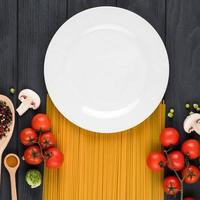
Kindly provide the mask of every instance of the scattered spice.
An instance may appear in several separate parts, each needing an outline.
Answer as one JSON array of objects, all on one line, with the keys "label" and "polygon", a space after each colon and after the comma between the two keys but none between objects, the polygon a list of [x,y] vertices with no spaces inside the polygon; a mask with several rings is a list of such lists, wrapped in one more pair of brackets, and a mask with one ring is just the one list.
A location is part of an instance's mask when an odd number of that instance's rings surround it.
[{"label": "scattered spice", "polygon": [[10,126],[12,122],[12,113],[9,107],[9,106],[6,105],[6,102],[2,101],[0,101],[0,139],[1,139],[6,136],[6,134],[9,130],[10,132]]},{"label": "scattered spice", "polygon": [[172,119],[174,116],[174,112],[175,112],[174,108],[170,108],[168,114],[167,113],[168,118]]},{"label": "scattered spice", "polygon": [[174,109],[172,107],[169,112],[173,114],[174,113]]},{"label": "scattered spice", "polygon": [[12,86],[9,90],[11,95],[12,93],[14,95],[16,91],[17,90],[13,87]]},{"label": "scattered spice", "polygon": [[173,113],[169,112],[167,115],[169,118],[173,118],[174,117]]},{"label": "scattered spice", "polygon": [[196,110],[198,113],[200,111],[200,107],[199,106]]},{"label": "scattered spice", "polygon": [[186,103],[185,106],[186,109],[189,109],[190,108],[190,104],[188,103]]},{"label": "scattered spice", "polygon": [[193,106],[194,109],[196,109],[200,106],[198,104],[194,103]]}]

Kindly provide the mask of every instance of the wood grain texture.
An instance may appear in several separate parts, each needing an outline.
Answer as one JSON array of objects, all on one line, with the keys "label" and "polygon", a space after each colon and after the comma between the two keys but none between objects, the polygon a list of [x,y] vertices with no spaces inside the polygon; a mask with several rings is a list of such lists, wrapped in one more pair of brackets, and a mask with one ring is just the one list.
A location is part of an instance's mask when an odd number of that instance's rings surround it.
[{"label": "wood grain texture", "polygon": [[[198,78],[200,74],[200,60],[199,56],[200,46],[200,35],[199,31],[200,21],[200,4],[199,0],[187,1],[189,0],[36,0],[0,0],[0,93],[8,95],[16,107],[17,101],[17,95],[11,96],[8,91],[10,86],[14,86],[19,91],[23,88],[28,87],[34,89],[41,95],[43,102],[40,112],[45,110],[45,105],[46,91],[43,76],[43,64],[45,52],[49,42],[53,35],[59,27],[66,19],[79,12],[87,8],[98,6],[108,5],[117,6],[131,10],[139,14],[152,24],[166,43],[167,48],[170,60],[170,79],[168,88],[165,99],[168,108],[175,107],[175,117],[173,123],[167,121],[167,126],[172,125],[178,128],[181,133],[181,142],[186,138],[182,128],[182,122],[187,113],[184,110],[184,104],[188,101],[199,101],[200,95],[198,91],[200,87],[200,82]],[[21,156],[24,148],[19,144],[17,133],[23,128],[29,125],[33,112],[30,112],[21,118],[17,118],[17,125],[12,140],[5,152],[18,152]],[[24,173],[27,169],[26,165],[22,164],[18,176],[19,199],[37,200],[41,199],[41,189],[32,191],[25,184],[23,179]],[[0,194],[0,199],[10,199],[9,179],[7,172],[3,168],[2,181],[2,186]],[[196,198],[200,199],[198,192],[199,183],[191,187],[186,187],[187,193],[194,193]],[[112,193],[112,198],[120,194]],[[77,162],[78,150],[74,161]],[[124,156],[126,151],[122,151]],[[113,182],[114,187],[117,182]],[[81,188],[82,193],[85,188]],[[102,147],[99,152],[103,151]],[[108,155],[105,159],[109,159]],[[100,180],[99,184],[103,184]],[[104,191],[107,190],[105,186]],[[81,195],[81,193],[75,195]]]},{"label": "wood grain texture", "polygon": [[[57,30],[63,23],[66,19],[67,13],[67,0],[61,0],[57,1],[53,0],[41,0],[37,1],[29,0],[19,0],[18,3],[18,77],[18,91],[24,88],[29,88],[34,90],[41,96],[42,104],[40,108],[37,112],[45,112],[46,92],[43,74],[43,65],[46,51],[49,43],[52,37]],[[29,167],[23,161],[18,173],[18,181],[19,199],[22,200],[26,199],[31,200],[40,200],[42,197],[42,187],[34,190],[30,189],[27,185],[24,180],[25,173]],[[18,131],[30,126],[32,116],[35,112],[30,111],[18,120]],[[21,144],[18,144],[18,151],[19,155],[23,154],[24,149]],[[44,166],[40,166],[41,171]]]},{"label": "wood grain texture", "polygon": [[117,6],[130,10],[138,14],[148,21],[156,30],[164,41],[165,41],[165,0],[117,0]]},{"label": "wood grain texture", "polygon": [[[9,87],[17,87],[17,1],[9,0],[1,0],[0,3],[0,93],[8,96],[12,101],[15,106],[16,104],[16,97],[9,94]],[[9,200],[11,197],[9,183],[10,185],[8,173],[2,165],[2,178],[0,192],[0,200]],[[17,139],[17,129],[15,129],[11,140],[7,148],[4,152],[3,158],[8,152],[17,152],[17,143],[15,142]]]},{"label": "wood grain texture", "polygon": [[164,127],[165,117],[165,105],[161,104],[151,117],[138,126],[127,131],[116,134],[104,134],[94,133],[81,129],[68,121],[59,113],[48,97],[47,108],[47,112],[52,120],[52,129],[57,139],[58,147],[63,151],[65,158],[64,165],[59,170],[45,169],[43,193],[43,200],[110,200],[163,200],[164,196],[162,185],[163,173],[154,174],[146,167],[146,158],[150,151],[156,150],[160,149],[159,139],[160,131]]},{"label": "wood grain texture", "polygon": [[77,13],[89,8],[100,6],[116,6],[117,4],[117,0],[68,0],[68,17],[70,17]]},{"label": "wood grain texture", "polygon": [[[200,1],[196,0],[192,1],[182,0],[167,0],[167,12],[166,14],[167,18],[166,41],[166,45],[168,52],[170,63],[170,79],[166,96],[165,101],[166,99],[167,108],[171,107],[171,106],[175,108],[175,117],[173,122],[167,121],[167,126],[173,125],[180,131],[181,135],[181,143],[187,136],[183,129],[183,121],[188,113],[184,108],[185,102],[193,102],[195,101],[200,102],[200,59]],[[196,199],[200,199],[200,194],[199,190],[200,186],[200,182],[191,186],[185,185],[185,196],[192,194]],[[195,137],[199,139],[196,134],[191,137]]]}]

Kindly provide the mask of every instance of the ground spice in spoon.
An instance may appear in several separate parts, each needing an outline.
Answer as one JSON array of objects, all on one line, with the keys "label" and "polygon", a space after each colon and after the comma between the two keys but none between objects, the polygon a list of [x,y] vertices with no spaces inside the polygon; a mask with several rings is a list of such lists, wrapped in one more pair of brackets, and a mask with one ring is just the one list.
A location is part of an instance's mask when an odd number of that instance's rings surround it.
[{"label": "ground spice in spoon", "polygon": [[8,166],[14,168],[12,167],[16,167],[18,163],[18,161],[16,157],[11,155],[7,157],[6,161]]},{"label": "ground spice in spoon", "polygon": [[0,101],[0,139],[2,139],[5,135],[6,137],[6,133],[11,130],[9,129],[11,128],[9,128],[12,122],[12,113],[9,107],[9,106],[6,105],[6,102],[2,101]]}]

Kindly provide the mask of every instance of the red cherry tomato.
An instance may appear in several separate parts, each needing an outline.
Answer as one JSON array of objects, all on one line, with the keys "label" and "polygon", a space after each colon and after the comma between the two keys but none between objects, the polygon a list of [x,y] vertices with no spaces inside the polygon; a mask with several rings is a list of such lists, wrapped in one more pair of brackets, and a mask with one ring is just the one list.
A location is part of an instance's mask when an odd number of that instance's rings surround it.
[{"label": "red cherry tomato", "polygon": [[58,168],[62,166],[64,160],[64,156],[62,152],[58,149],[54,147],[50,147],[45,153],[46,161],[46,167],[51,168]]},{"label": "red cherry tomato", "polygon": [[41,154],[40,148],[38,146],[34,145],[35,146],[31,146],[26,149],[24,153],[24,157],[23,155],[25,161],[29,164],[32,165],[39,165],[43,160],[43,158]]},{"label": "red cherry tomato", "polygon": [[174,146],[172,145],[177,145],[179,141],[180,136],[178,131],[174,128],[166,128],[164,129],[163,129],[160,135],[160,140],[161,144],[165,147]]},{"label": "red cherry tomato", "polygon": [[179,151],[174,151],[170,153],[169,154],[169,160],[167,164],[168,168],[172,170],[175,169],[177,171],[182,170],[184,167],[185,162],[184,157],[184,155]]},{"label": "red cherry tomato", "polygon": [[38,137],[37,134],[33,129],[29,128],[27,128],[23,129],[20,133],[20,139],[21,143],[27,146],[29,146],[37,142]]},{"label": "red cherry tomato", "polygon": [[56,144],[56,140],[54,136],[51,132],[48,132],[41,134],[39,138],[39,142],[42,148],[45,149],[46,149],[55,145]]},{"label": "red cherry tomato", "polygon": [[51,126],[51,122],[47,115],[45,114],[40,113],[40,114],[35,115],[32,120],[32,128],[37,131],[41,131],[46,132],[50,130]]},{"label": "red cherry tomato", "polygon": [[190,140],[186,140],[182,145],[182,148],[181,149],[184,154],[188,156],[191,160],[195,159],[199,157],[200,147],[199,142],[197,140],[193,139],[188,139]]},{"label": "red cherry tomato", "polygon": [[194,165],[190,165],[190,166],[184,169],[182,173],[182,175],[184,178],[184,182],[188,184],[192,184],[197,182],[198,181],[200,177],[200,173],[199,169],[195,166]]},{"label": "red cherry tomato", "polygon": [[173,176],[169,176],[165,178],[164,181],[164,185],[163,183],[165,193],[169,195],[176,195],[181,189],[181,185],[177,177]]},{"label": "red cherry tomato", "polygon": [[196,200],[194,198],[190,197],[186,197],[182,200]]},{"label": "red cherry tomato", "polygon": [[155,172],[160,172],[163,168],[164,167],[165,167],[167,161],[166,158],[162,152],[152,152],[152,154],[151,152],[147,158],[147,164],[150,169]]}]

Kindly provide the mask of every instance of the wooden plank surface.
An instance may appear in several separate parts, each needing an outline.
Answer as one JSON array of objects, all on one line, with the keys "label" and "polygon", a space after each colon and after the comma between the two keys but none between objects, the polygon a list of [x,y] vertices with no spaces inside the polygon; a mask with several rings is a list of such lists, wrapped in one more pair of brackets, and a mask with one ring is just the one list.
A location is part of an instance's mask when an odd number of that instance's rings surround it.
[{"label": "wooden plank surface", "polygon": [[[16,96],[9,95],[9,87],[13,87],[17,88],[17,1],[11,0],[1,0],[0,3],[0,94],[4,94],[9,96],[16,106]],[[6,170],[2,165],[2,179],[0,191],[0,200],[7,200],[11,199],[9,183],[9,177]],[[17,152],[17,125],[16,127],[13,136],[7,148],[4,153],[4,155],[10,152]]]},{"label": "wooden plank surface", "polygon": [[[19,91],[24,88],[30,88],[36,91],[40,95],[42,102],[39,112],[45,112],[46,92],[43,74],[43,66],[46,50],[51,39],[54,34],[57,30],[63,23],[66,19],[67,13],[67,0],[61,0],[57,1],[53,0],[41,0],[37,1],[29,0],[19,0],[18,3],[18,89]],[[19,199],[22,200],[28,199],[29,200],[37,200],[42,199],[42,187],[34,190],[29,189],[24,181],[24,175],[28,167],[23,161],[18,174],[18,183]],[[35,112],[30,111],[18,120],[18,129],[19,131],[26,127],[30,126],[30,121],[32,117]],[[19,145],[18,154],[22,155],[24,150],[21,145]],[[40,166],[41,171],[44,166]]]},{"label": "wooden plank surface", "polygon": [[[199,27],[200,23],[200,4],[199,0],[187,1],[189,0],[36,0],[0,0],[0,92],[9,96],[13,101],[15,105],[18,105],[17,99],[17,95],[11,96],[8,91],[10,86],[14,86],[18,90],[29,87],[35,90],[41,95],[43,104],[40,111],[45,111],[45,105],[46,91],[43,78],[43,64],[45,52],[49,42],[53,35],[62,23],[68,18],[84,9],[96,6],[109,5],[122,7],[133,11],[144,17],[148,21],[152,24],[166,43],[167,48],[170,60],[170,80],[168,89],[165,98],[167,107],[174,106],[176,111],[173,125],[182,132],[182,142],[185,137],[182,127],[183,118],[187,115],[183,108],[186,101],[200,100],[200,94],[198,91],[200,88],[199,74],[200,76],[200,61],[199,57],[200,45],[200,31]],[[22,177],[27,169],[27,166],[23,164],[18,174],[18,179],[19,199],[22,200],[28,199],[33,200],[41,199],[41,189],[32,191],[27,188]],[[6,152],[16,151],[21,155],[23,151],[22,145],[19,145],[17,132],[29,125],[33,112],[30,112],[21,118],[17,118],[17,125],[12,139]],[[0,199],[5,200],[10,199],[9,182],[7,172],[3,169],[1,190],[7,192],[0,192]],[[195,193],[195,198],[200,199],[200,194],[197,194],[200,183],[190,187],[186,187],[187,193]],[[171,121],[166,123],[171,126]]]},{"label": "wooden plank surface", "polygon": [[[167,125],[172,125],[176,127],[180,131],[181,135],[181,142],[187,137],[183,130],[183,121],[187,114],[186,110],[184,108],[185,102],[192,102],[196,101],[200,103],[200,60],[200,1],[196,0],[192,1],[182,0],[167,0],[166,3],[166,16],[167,16],[166,20],[167,24],[166,29],[166,44],[168,52],[170,63],[170,79],[167,92],[165,98],[168,109],[171,106],[175,108],[175,117],[172,123],[167,120]],[[198,183],[190,186],[185,184],[185,195],[195,194],[193,195],[196,199],[200,199],[200,194],[199,190],[200,186],[200,181]],[[193,135],[193,137],[200,138],[196,136],[198,135]]]},{"label": "wooden plank surface", "polygon": [[138,14],[148,21],[156,30],[164,41],[165,41],[165,0],[117,0],[117,6],[130,10]]},{"label": "wooden plank surface", "polygon": [[[46,94],[43,77],[43,64],[45,52],[49,42],[53,35],[59,27],[66,19],[79,12],[85,9],[97,6],[117,6],[117,0],[40,0],[36,1],[30,0],[15,0],[11,1],[2,0],[0,4],[1,11],[0,16],[1,28],[1,38],[0,49],[4,49],[6,44],[7,53],[1,54],[0,57],[1,82],[0,87],[2,93],[8,94],[8,89],[11,85],[15,87],[18,92],[22,89],[27,87],[33,89],[41,95],[43,104],[42,105],[40,111],[44,111]],[[141,2],[136,0],[132,1],[124,0],[126,1],[118,1],[118,6],[132,10],[145,17],[150,19],[149,21],[158,28],[160,35],[164,37],[162,21],[164,17],[159,14],[163,14],[163,2],[155,1],[155,5],[151,4],[151,1]],[[22,165],[19,171],[17,181],[20,200],[27,199],[41,199],[41,189],[34,190],[30,190],[25,184],[23,176],[28,167],[22,161]],[[29,126],[31,118],[34,112],[29,112],[21,118],[17,118],[17,123],[15,135],[6,152],[15,151],[22,155],[24,149],[19,143],[17,133],[23,128]],[[2,186],[7,192],[1,193],[3,199],[10,199],[9,191],[8,187],[9,183],[8,177],[5,171],[3,171],[3,182],[6,187]],[[17,96],[16,95],[12,98],[16,106],[17,104]],[[157,17],[161,18],[158,20],[155,18]],[[2,79],[6,76],[6,80]]]},{"label": "wooden plank surface", "polygon": [[68,17],[70,17],[77,13],[82,11],[86,9],[98,6],[116,6],[117,4],[117,0],[68,0]]}]

